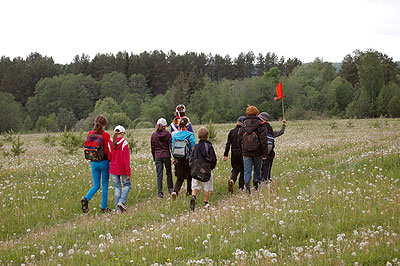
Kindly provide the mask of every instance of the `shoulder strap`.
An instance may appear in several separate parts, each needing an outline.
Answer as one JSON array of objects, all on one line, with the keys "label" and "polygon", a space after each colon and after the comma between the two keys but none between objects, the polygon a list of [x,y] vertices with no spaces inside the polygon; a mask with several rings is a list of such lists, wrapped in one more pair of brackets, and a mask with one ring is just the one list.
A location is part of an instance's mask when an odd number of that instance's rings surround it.
[{"label": "shoulder strap", "polygon": [[210,155],[209,154],[209,150],[208,143],[205,143],[206,157],[207,155],[206,159],[209,161],[211,161]]}]

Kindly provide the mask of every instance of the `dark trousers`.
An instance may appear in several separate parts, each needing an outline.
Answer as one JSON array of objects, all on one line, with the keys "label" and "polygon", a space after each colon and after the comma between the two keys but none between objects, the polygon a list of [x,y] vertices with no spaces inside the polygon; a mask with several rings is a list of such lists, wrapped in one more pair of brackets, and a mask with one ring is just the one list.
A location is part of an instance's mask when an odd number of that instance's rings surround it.
[{"label": "dark trousers", "polygon": [[162,193],[163,189],[163,165],[164,165],[166,170],[167,184],[168,190],[172,190],[173,186],[172,174],[171,167],[171,159],[169,158],[156,158],[155,161],[156,168],[157,174],[157,180],[158,192],[159,194]]},{"label": "dark trousers", "polygon": [[176,160],[175,169],[175,175],[177,178],[174,189],[174,193],[175,191],[177,195],[178,194],[180,190],[185,179],[187,180],[187,194],[190,195],[192,194],[191,184],[192,182],[192,177],[191,179],[190,171],[189,160],[183,159],[178,159]]},{"label": "dark trousers", "polygon": [[231,164],[232,168],[231,173],[231,180],[233,180],[235,184],[236,182],[238,174],[239,176],[239,189],[244,189],[244,172],[243,157],[241,153],[232,153],[231,156]]},{"label": "dark trousers", "polygon": [[266,181],[271,180],[271,174],[272,164],[275,156],[275,152],[273,150],[268,156],[266,160],[263,160],[262,164],[261,177],[261,181]]}]

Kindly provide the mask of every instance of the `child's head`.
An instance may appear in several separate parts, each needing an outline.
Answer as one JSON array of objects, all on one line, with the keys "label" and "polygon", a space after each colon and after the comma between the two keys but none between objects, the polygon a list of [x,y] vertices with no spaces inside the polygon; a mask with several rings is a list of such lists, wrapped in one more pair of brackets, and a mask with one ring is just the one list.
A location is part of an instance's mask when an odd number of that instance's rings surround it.
[{"label": "child's head", "polygon": [[165,119],[164,118],[160,118],[157,122],[156,125],[156,129],[157,131],[161,131],[166,128],[167,123]]},{"label": "child's head", "polygon": [[246,116],[257,116],[259,112],[259,109],[258,111],[257,107],[250,105],[249,104],[246,110]]},{"label": "child's head", "polygon": [[259,114],[258,117],[264,122],[268,122],[270,118],[269,114],[267,112],[263,112]]},{"label": "child's head", "polygon": [[208,140],[209,131],[206,129],[208,128],[202,127],[198,130],[198,138],[201,140]]},{"label": "child's head", "polygon": [[182,129],[187,129],[189,126],[190,122],[188,118],[186,117],[182,117],[182,118],[179,123],[179,128]]},{"label": "child's head", "polygon": [[115,127],[114,131],[113,140],[113,144],[114,150],[117,150],[118,143],[117,143],[118,141],[117,140],[119,136],[122,136],[123,137],[126,132],[124,127],[120,125],[119,125]]},{"label": "child's head", "polygon": [[176,106],[176,111],[175,113],[177,117],[182,117],[186,116],[186,109],[185,105],[181,104],[180,104]]},{"label": "child's head", "polygon": [[101,134],[103,133],[103,130],[107,124],[107,119],[106,117],[102,115],[98,115],[95,119],[94,124],[93,131],[95,131]]},{"label": "child's head", "polygon": [[244,116],[240,116],[237,121],[237,125],[242,125],[246,117]]}]

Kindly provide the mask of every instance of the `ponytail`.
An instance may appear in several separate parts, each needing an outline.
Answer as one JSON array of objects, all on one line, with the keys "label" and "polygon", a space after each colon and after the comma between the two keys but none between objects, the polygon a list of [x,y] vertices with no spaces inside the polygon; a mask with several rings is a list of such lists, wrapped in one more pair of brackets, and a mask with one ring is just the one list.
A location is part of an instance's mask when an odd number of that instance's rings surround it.
[{"label": "ponytail", "polygon": [[117,139],[119,134],[119,130],[118,129],[114,132],[113,139],[113,145],[115,152],[117,149],[117,144],[118,146]]},{"label": "ponytail", "polygon": [[94,126],[92,130],[98,132],[99,134],[103,134],[103,126],[104,128],[107,124],[107,118],[104,116],[100,115],[96,117],[94,122]]}]

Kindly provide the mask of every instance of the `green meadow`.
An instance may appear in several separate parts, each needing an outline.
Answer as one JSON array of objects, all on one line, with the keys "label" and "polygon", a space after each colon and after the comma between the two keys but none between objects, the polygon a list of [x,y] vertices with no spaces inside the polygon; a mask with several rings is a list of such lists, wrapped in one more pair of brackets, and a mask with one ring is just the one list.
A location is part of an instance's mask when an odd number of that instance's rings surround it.
[{"label": "green meadow", "polygon": [[[90,162],[85,160],[81,149],[70,155],[65,153],[62,147],[45,142],[46,134],[19,135],[27,151],[18,157],[0,155],[0,265],[270,265],[400,265],[400,119],[370,119],[366,120],[336,120],[288,121],[285,134],[276,139],[276,155],[272,170],[273,182],[248,195],[239,191],[236,183],[233,195],[227,192],[231,166],[222,160],[227,134],[234,124],[215,124],[217,138],[213,143],[219,161],[214,172],[214,189],[210,198],[210,208],[202,209],[203,193],[199,195],[195,213],[189,210],[189,198],[184,195],[186,184],[176,201],[171,200],[166,190],[166,180],[164,179],[164,200],[157,197],[156,173],[150,150],[151,129],[132,130],[136,148],[131,155],[132,189],[128,197],[128,212],[100,214],[101,189],[89,203],[90,213],[82,214],[80,200],[92,185]],[[108,202],[110,209],[114,206],[113,184],[110,179]],[[10,150],[11,144],[4,140],[2,150]],[[272,122],[273,129],[280,130],[280,122]],[[51,134],[57,138],[61,134]]]}]

